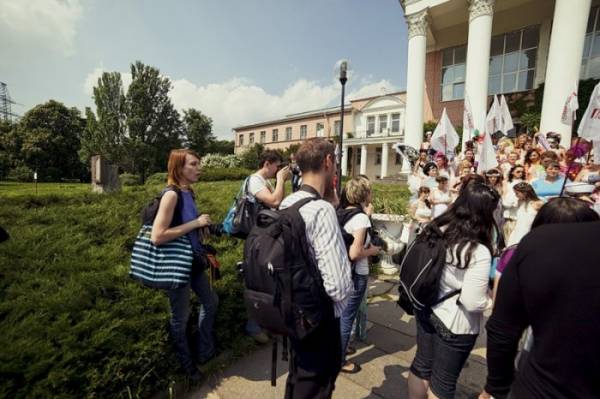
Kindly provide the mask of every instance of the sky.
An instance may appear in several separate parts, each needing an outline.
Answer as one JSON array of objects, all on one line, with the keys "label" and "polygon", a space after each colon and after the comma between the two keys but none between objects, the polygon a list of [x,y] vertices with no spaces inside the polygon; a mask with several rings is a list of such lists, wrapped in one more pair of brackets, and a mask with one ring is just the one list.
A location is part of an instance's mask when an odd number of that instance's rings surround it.
[{"label": "sky", "polygon": [[19,105],[13,105],[13,111],[21,115],[37,104],[53,99],[83,110],[88,105],[95,111],[92,94],[98,78],[103,71],[121,71],[125,86],[131,81],[130,64],[138,60],[157,68],[172,81],[171,99],[178,110],[197,108],[213,119],[213,131],[220,138],[233,140],[232,127],[282,117],[286,115],[338,104],[340,100],[340,86],[334,71],[336,62],[341,59],[349,59],[351,72],[346,91],[349,99],[404,90],[406,82],[407,30],[399,0],[117,0],[0,0],[0,81],[7,83],[11,96]]}]

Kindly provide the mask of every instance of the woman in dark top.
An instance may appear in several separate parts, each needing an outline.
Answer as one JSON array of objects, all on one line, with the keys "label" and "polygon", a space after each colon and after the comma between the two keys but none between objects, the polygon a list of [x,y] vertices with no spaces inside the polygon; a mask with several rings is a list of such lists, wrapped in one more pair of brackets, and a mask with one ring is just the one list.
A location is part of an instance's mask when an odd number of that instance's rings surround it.
[{"label": "woman in dark top", "polygon": [[[211,220],[208,214],[199,215],[197,210],[191,185],[198,181],[200,170],[200,158],[195,152],[185,149],[171,150],[168,162],[168,186],[162,198],[153,226],[151,239],[155,245],[160,245],[184,235],[188,236],[195,255],[189,284],[179,288],[167,290],[171,310],[170,333],[174,345],[175,353],[181,365],[192,380],[197,381],[201,379],[201,375],[196,367],[195,363],[205,363],[215,355],[216,349],[213,332],[213,327],[218,305],[218,298],[215,291],[211,289],[208,278],[198,256],[203,250],[198,230],[210,226]],[[195,293],[201,305],[198,318],[198,330],[196,336],[195,354],[191,350],[186,333],[188,320],[190,313],[190,291]],[[172,226],[176,207],[180,207],[181,224]],[[182,204],[178,204],[179,197],[173,187],[177,187],[181,192]]]},{"label": "woman in dark top", "polygon": [[[533,223],[531,232],[523,238],[508,265],[500,283],[493,313],[487,325],[488,340],[487,353],[488,375],[486,387],[480,398],[506,398],[510,392],[512,398],[591,398],[600,396],[600,379],[597,374],[600,369],[600,282],[600,251],[597,246],[600,235],[600,217],[580,200],[569,198],[557,198],[542,207]],[[527,325],[532,327],[534,344],[531,353],[515,377],[514,361],[520,339]]]}]

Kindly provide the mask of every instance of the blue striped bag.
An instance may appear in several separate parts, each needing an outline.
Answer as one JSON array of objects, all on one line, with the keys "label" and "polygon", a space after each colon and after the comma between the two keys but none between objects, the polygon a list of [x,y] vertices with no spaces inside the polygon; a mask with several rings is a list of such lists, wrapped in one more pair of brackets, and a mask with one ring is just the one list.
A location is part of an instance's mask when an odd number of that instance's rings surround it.
[{"label": "blue striped bag", "polygon": [[149,288],[168,289],[180,288],[189,282],[193,258],[193,251],[189,238],[185,235],[159,246],[154,245],[150,240],[152,228],[152,225],[143,225],[134,243],[131,259],[130,272],[130,276],[144,285]]}]

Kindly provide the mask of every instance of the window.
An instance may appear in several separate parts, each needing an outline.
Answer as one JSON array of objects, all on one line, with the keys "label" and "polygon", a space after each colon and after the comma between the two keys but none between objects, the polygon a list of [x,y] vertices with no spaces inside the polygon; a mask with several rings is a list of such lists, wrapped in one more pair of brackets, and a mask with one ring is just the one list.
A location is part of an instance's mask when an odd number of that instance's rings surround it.
[{"label": "window", "polygon": [[376,148],[376,154],[375,161],[375,165],[381,165],[382,157],[382,149],[380,148]]},{"label": "window", "polygon": [[536,64],[537,50],[539,39],[539,26],[531,26],[523,29],[492,37],[491,43],[488,88],[488,94],[497,94],[528,90],[533,88]]},{"label": "window", "polygon": [[590,12],[586,33],[582,60],[580,78],[583,79],[595,78],[600,77],[600,21],[598,21],[599,7],[593,7]]},{"label": "window", "polygon": [[442,101],[457,100],[464,98],[464,93],[466,69],[466,45],[457,47],[449,48],[442,51],[442,70],[441,85]]},{"label": "window", "polygon": [[334,132],[336,136],[339,136],[340,132],[341,123],[340,120],[336,120],[335,122],[334,120]]},{"label": "window", "polygon": [[392,113],[391,116],[391,130],[393,133],[397,133],[400,132],[400,113]]},{"label": "window", "polygon": [[402,158],[400,154],[398,153],[396,153],[395,156],[395,165],[400,165],[402,162]]},{"label": "window", "polygon": [[250,132],[252,133],[249,133],[249,143],[250,145],[254,144],[254,132]]},{"label": "window", "polygon": [[375,133],[375,116],[371,116],[367,117],[367,136],[369,136]]},{"label": "window", "polygon": [[300,140],[303,140],[307,138],[307,125],[301,125],[300,128]]},{"label": "window", "polygon": [[278,140],[278,129],[273,129],[272,132],[272,142],[277,142]]},{"label": "window", "polygon": [[378,120],[379,118],[379,133],[383,133],[387,132],[388,120],[387,122],[388,115],[386,114],[381,114],[383,115],[379,115]]},{"label": "window", "polygon": [[239,146],[243,146],[244,144],[244,136],[245,135],[241,134],[239,136]]},{"label": "window", "polygon": [[286,127],[286,135],[285,137],[286,141],[291,141],[292,139],[292,127]]},{"label": "window", "polygon": [[324,124],[322,123],[317,123],[316,126],[316,136],[319,137],[323,137],[324,135]]},{"label": "window", "polygon": [[265,143],[266,137],[266,131],[261,131],[260,134],[260,142],[261,144]]}]

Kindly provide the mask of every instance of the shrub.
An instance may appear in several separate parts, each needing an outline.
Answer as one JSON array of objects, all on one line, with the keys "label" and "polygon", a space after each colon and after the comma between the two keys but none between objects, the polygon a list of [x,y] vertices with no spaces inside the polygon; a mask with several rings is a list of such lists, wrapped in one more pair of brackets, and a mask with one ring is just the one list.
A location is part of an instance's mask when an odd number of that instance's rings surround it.
[{"label": "shrub", "polygon": [[128,173],[124,173],[119,176],[119,178],[122,186],[132,186],[139,185],[141,182],[140,176],[132,174]]},{"label": "shrub", "polygon": [[[253,170],[242,168],[203,168],[200,175],[199,181],[210,182],[217,181],[240,180],[244,179],[255,171]],[[165,185],[167,181],[167,173],[155,173],[146,180],[146,185]]]},{"label": "shrub", "polygon": [[259,162],[260,156],[264,150],[264,146],[260,144],[254,144],[241,154],[240,159],[241,157],[241,162],[240,166],[249,169],[254,170],[258,169]]},{"label": "shrub", "polygon": [[10,170],[7,176],[8,180],[23,182],[29,182],[33,181],[33,171],[27,166],[22,165],[14,168]]},{"label": "shrub", "polygon": [[240,167],[241,163],[241,159],[237,156],[233,154],[226,155],[216,154],[208,154],[202,157],[202,168],[236,168]]}]

